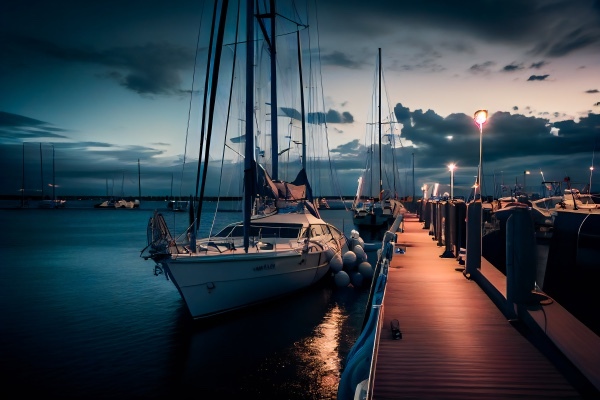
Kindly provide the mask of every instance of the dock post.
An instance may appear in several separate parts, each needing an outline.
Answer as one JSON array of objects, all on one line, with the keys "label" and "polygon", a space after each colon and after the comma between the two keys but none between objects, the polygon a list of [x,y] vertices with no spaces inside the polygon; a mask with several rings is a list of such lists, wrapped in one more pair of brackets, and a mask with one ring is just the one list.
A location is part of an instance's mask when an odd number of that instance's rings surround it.
[{"label": "dock post", "polygon": [[466,241],[466,262],[463,274],[468,278],[481,267],[482,247],[482,205],[481,200],[471,202],[467,206]]},{"label": "dock post", "polygon": [[458,262],[460,258],[464,263],[464,261],[460,255],[461,249],[465,248],[466,244],[466,204],[462,201],[455,201],[454,205],[455,211],[455,252]]},{"label": "dock post", "polygon": [[439,247],[443,246],[444,222],[445,224],[445,207],[446,201],[438,201],[436,205],[437,213],[437,217],[435,235],[435,240],[437,240],[437,246]]},{"label": "dock post", "polygon": [[444,234],[445,252],[439,257],[446,258],[455,258],[455,253],[454,255],[453,249],[455,242],[455,214],[456,208],[453,201],[448,200],[445,205],[445,213]]},{"label": "dock post", "polygon": [[507,289],[507,301],[509,305],[516,304],[529,304],[535,301],[534,291],[537,267],[535,229],[529,210],[522,208],[515,208],[511,213],[506,222],[506,267]]},{"label": "dock post", "polygon": [[431,214],[430,221],[429,235],[432,236],[432,240],[435,240],[435,233],[437,228],[436,223],[437,225],[437,201],[430,201],[429,203],[431,204],[430,211]]},{"label": "dock post", "polygon": [[424,218],[424,222],[423,229],[430,229],[432,211],[431,210],[431,201],[427,200],[426,200],[423,207]]}]

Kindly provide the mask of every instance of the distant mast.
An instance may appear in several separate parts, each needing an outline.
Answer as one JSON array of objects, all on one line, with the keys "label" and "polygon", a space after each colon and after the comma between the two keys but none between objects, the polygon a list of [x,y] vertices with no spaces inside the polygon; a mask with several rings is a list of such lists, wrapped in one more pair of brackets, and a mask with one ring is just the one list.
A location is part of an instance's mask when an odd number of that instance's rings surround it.
[{"label": "distant mast", "polygon": [[22,177],[21,198],[21,207],[24,207],[25,201],[24,195],[25,191],[25,141],[22,145]]},{"label": "distant mast", "polygon": [[[53,157],[52,168],[52,198],[53,202],[55,202],[56,199],[55,192],[55,148],[53,144],[52,143],[52,148],[53,152],[52,153]],[[53,203],[53,207],[55,204],[55,203]]]},{"label": "distant mast", "polygon": [[299,73],[300,89],[300,100],[301,114],[302,136],[302,168],[306,171],[306,133],[305,118],[304,95],[303,84],[302,61],[300,35],[299,29],[296,33],[297,34],[298,56]]},{"label": "distant mast", "polygon": [[141,176],[140,165],[140,161],[138,157],[138,198],[141,202]]},{"label": "distant mast", "polygon": [[40,167],[41,187],[41,197],[43,201],[44,195],[44,187],[43,168],[43,160],[42,149],[42,145],[43,144],[39,143],[40,157]]}]

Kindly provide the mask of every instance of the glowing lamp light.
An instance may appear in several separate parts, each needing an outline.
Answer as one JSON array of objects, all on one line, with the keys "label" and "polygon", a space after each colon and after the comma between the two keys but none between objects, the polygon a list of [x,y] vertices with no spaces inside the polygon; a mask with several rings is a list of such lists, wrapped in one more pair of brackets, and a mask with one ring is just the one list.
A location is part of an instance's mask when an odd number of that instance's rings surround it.
[{"label": "glowing lamp light", "polygon": [[457,166],[453,163],[452,163],[448,165],[448,168],[450,172],[451,177],[450,186],[451,191],[450,194],[450,199],[452,200],[454,197],[454,171],[456,167]]},{"label": "glowing lamp light", "polygon": [[474,115],[474,119],[477,125],[481,127],[487,120],[488,115],[488,111],[486,110],[477,110]]}]

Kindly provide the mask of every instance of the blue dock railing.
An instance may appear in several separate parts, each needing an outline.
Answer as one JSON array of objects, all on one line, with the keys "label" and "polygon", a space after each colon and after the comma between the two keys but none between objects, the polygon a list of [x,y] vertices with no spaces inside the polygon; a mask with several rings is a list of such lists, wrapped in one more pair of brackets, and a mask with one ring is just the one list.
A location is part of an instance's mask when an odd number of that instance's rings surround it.
[{"label": "blue dock railing", "polygon": [[389,231],[387,231],[382,242],[382,246],[378,253],[378,257],[370,292],[361,333],[346,359],[346,364],[339,383],[337,399],[341,400],[362,399],[371,399],[375,372],[375,367],[383,316],[383,300],[385,295],[389,265],[394,253],[394,247],[396,240],[396,234],[400,229],[403,219],[401,214],[396,219]]}]

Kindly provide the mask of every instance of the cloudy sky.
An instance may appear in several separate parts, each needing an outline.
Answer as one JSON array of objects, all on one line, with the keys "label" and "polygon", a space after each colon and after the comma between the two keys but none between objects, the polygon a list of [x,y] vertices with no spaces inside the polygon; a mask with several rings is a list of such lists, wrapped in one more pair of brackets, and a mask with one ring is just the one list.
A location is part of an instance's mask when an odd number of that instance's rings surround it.
[{"label": "cloudy sky", "polygon": [[[479,157],[479,130],[472,118],[477,109],[488,109],[491,116],[483,128],[483,184],[490,195],[494,181],[508,185],[522,182],[525,169],[530,171],[526,183],[534,191],[543,179],[562,180],[566,176],[581,186],[590,181],[590,170],[600,152],[600,0],[404,1],[321,0],[297,3],[300,11],[310,10],[311,17],[302,21],[310,26],[312,57],[315,81],[305,81],[305,87],[322,86],[317,102],[328,120],[317,145],[323,157],[315,186],[321,195],[353,195],[366,158],[367,128],[372,121],[372,98],[378,48],[382,49],[385,93],[397,121],[395,147],[400,195],[410,195],[425,183],[449,183],[448,163],[456,163],[455,194],[467,194],[476,174]],[[206,54],[207,26],[213,6],[212,1],[114,1],[90,2],[60,0],[3,2],[0,6],[0,195],[19,195],[25,169],[25,191],[32,196],[52,181],[52,161],[54,152],[54,178],[58,195],[138,195],[138,159],[140,163],[142,195],[178,195],[182,189],[182,171],[195,172],[198,155],[191,143],[198,141]],[[229,164],[231,179],[213,179],[206,193],[215,195],[221,182],[221,192],[231,194],[240,186]],[[289,115],[298,104],[285,108],[282,100],[280,115]],[[283,37],[277,42],[283,56],[289,39]],[[186,196],[194,185],[184,176]],[[211,151],[211,161],[218,163],[222,154]],[[224,60],[231,59],[233,51],[224,50]]]}]

